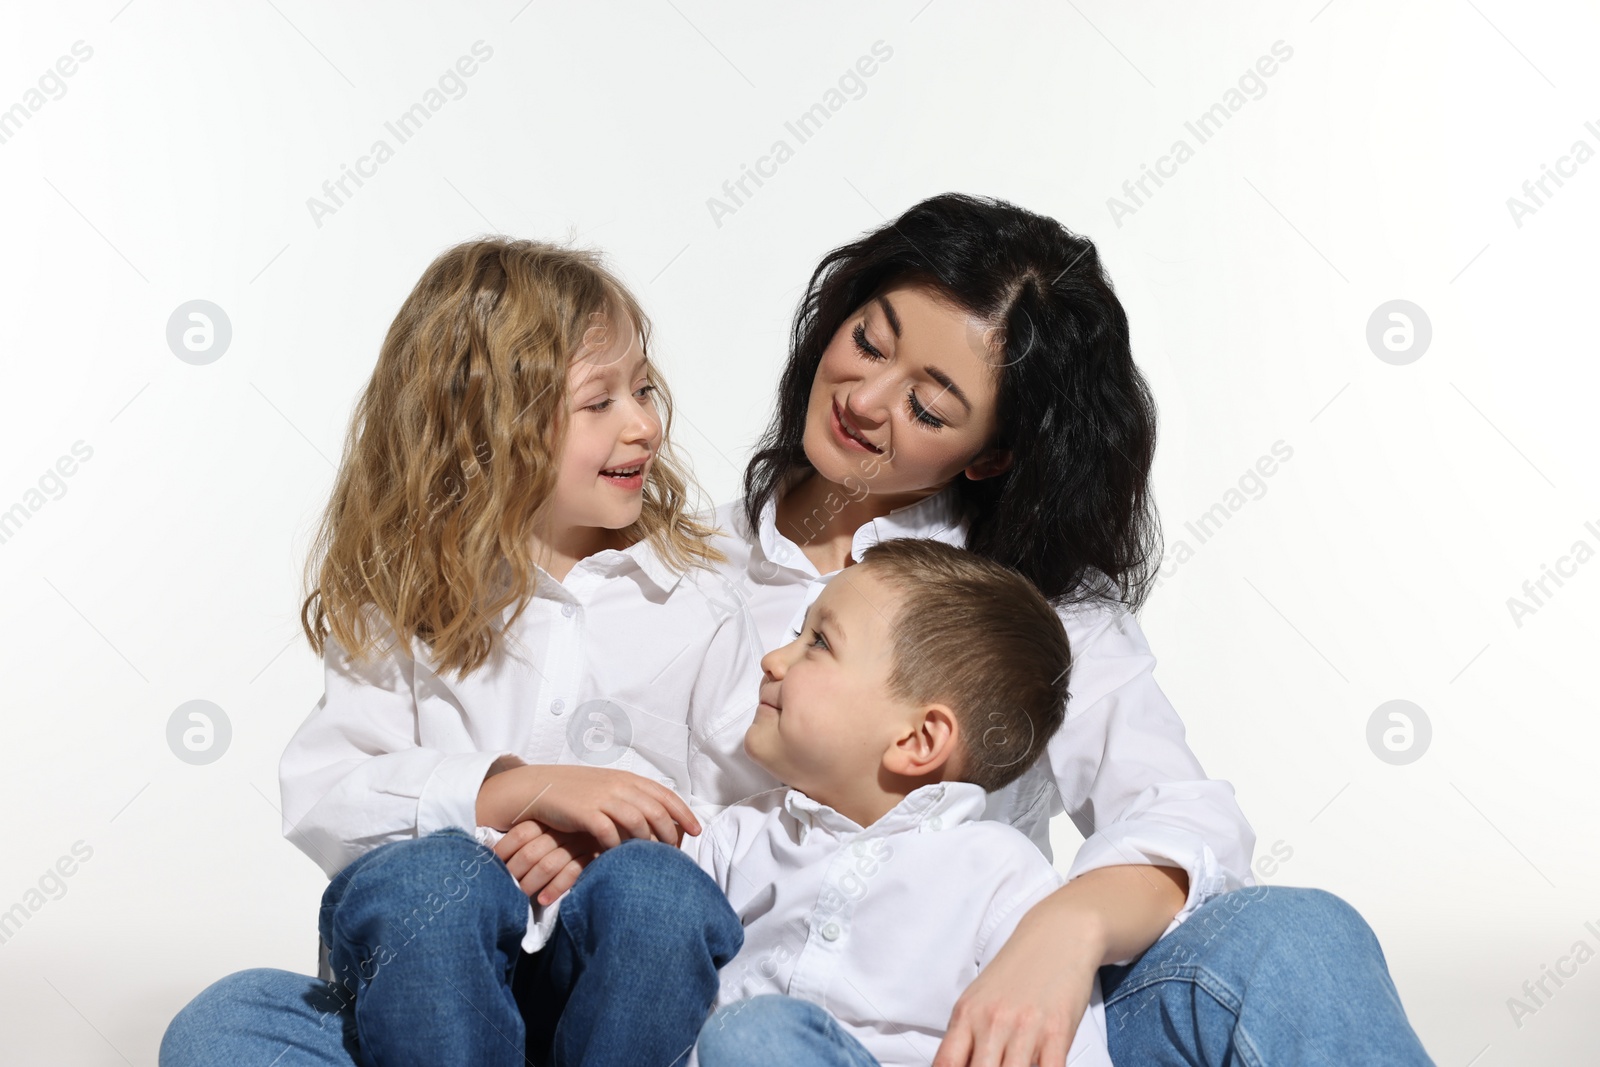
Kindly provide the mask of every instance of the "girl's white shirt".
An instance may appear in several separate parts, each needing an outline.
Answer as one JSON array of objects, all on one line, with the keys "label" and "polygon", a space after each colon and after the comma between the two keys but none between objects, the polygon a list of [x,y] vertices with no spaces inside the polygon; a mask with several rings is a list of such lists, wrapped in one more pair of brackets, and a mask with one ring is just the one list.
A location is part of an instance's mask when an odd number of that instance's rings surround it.
[{"label": "girl's white shirt", "polygon": [[[325,694],[292,738],[279,764],[285,835],[331,877],[367,850],[448,827],[462,828],[491,847],[503,834],[476,822],[476,798],[487,773],[522,764],[586,764],[632,771],[662,783],[683,795],[702,822],[730,803],[781,784],[743,754],[743,736],[758,702],[760,648],[747,614],[716,573],[698,567],[682,573],[668,566],[646,541],[624,550],[606,550],[579,561],[562,582],[541,570],[534,595],[494,657],[466,677],[436,668],[426,644],[415,638],[401,644],[383,627],[385,653],[358,664],[332,639],[324,653]],[[532,952],[545,938],[554,915],[531,904],[525,947]]]},{"label": "girl's white shirt", "polygon": [[[1120,864],[1151,864],[1183,868],[1189,876],[1188,898],[1165,932],[1170,932],[1206,900],[1223,892],[1256,884],[1250,869],[1255,837],[1227,781],[1208,778],[1186,743],[1184,725],[1153,677],[1155,659],[1136,619],[1121,606],[1099,601],[1058,610],[1071,644],[1072,667],[1065,721],[1042,755],[1017,781],[988,797],[983,817],[1007,822],[1027,835],[1051,859],[1049,820],[1064,810],[1085,838],[1066,873],[1068,880],[1093,869]],[[723,600],[741,600],[751,613],[763,650],[788,642],[826,581],[840,572],[821,574],[796,543],[776,528],[776,498],[767,501],[754,532],[745,518],[743,500],[721,506],[710,520],[726,533],[713,541],[729,560],[718,568],[724,580]],[[954,487],[947,489],[865,523],[852,536],[851,558],[858,561],[872,544],[898,537],[932,538],[964,548],[968,526],[959,514]]]}]

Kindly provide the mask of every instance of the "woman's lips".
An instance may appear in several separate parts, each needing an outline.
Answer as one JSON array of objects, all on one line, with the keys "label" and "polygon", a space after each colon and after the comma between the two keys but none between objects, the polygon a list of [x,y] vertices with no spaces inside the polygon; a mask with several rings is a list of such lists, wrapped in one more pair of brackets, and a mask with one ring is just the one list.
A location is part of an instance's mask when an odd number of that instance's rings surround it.
[{"label": "woman's lips", "polygon": [[836,439],[844,446],[853,450],[877,454],[882,450],[873,447],[853,437],[845,430],[837,402],[831,403],[830,424]]}]

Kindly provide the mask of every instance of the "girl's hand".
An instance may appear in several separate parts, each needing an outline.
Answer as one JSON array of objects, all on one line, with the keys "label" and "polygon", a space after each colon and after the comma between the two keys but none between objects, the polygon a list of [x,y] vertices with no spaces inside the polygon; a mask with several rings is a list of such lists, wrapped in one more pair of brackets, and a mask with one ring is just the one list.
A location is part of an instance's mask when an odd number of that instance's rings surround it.
[{"label": "girl's hand", "polygon": [[550,830],[533,819],[516,823],[494,847],[495,853],[504,861],[523,892],[542,906],[547,906],[571,888],[584,868],[602,849],[591,835]]},{"label": "girl's hand", "polygon": [[477,806],[478,824],[504,830],[531,818],[548,829],[592,835],[602,850],[618,846],[627,837],[661,841],[677,848],[683,832],[698,834],[702,826],[685,801],[669,788],[633,772],[581,765],[526,765],[488,776],[480,789]]},{"label": "girl's hand", "polygon": [[953,1011],[948,1029],[931,1067],[1063,1067],[1077,1029],[1090,1002],[1093,980],[1100,961],[1093,949],[1081,950],[1044,938],[1026,940],[1013,936],[961,995]]}]

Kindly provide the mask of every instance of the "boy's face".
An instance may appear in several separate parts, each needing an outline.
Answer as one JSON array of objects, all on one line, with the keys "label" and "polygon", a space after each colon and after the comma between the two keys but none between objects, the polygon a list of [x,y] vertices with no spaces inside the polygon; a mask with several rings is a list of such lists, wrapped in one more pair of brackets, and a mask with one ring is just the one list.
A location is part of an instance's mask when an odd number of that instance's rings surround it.
[{"label": "boy's face", "polygon": [[894,666],[891,621],[901,607],[902,595],[860,565],[848,568],[828,583],[809,609],[800,635],[762,658],[761,703],[743,741],[746,753],[785,784],[822,802],[837,805],[833,798],[850,796],[864,783],[876,783],[883,756],[916,708],[892,695],[887,684]]}]

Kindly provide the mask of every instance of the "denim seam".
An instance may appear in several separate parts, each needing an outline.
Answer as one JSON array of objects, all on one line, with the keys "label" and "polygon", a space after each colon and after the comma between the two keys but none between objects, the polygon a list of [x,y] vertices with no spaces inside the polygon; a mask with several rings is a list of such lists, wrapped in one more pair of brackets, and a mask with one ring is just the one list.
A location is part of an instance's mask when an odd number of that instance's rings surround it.
[{"label": "denim seam", "polygon": [[1263,1062],[1253,1042],[1243,1028],[1241,1018],[1242,999],[1219,977],[1204,967],[1180,965],[1163,965],[1156,973],[1141,979],[1135,988],[1119,987],[1111,999],[1104,1002],[1108,1028],[1112,1023],[1111,1011],[1116,1004],[1136,994],[1150,989],[1159,984],[1174,982],[1186,982],[1197,987],[1236,1019],[1233,1028],[1242,1061],[1249,1067],[1263,1067]]},{"label": "denim seam", "polygon": [[[1186,981],[1196,986],[1221,1007],[1234,1016],[1235,1022],[1233,1029],[1234,1043],[1246,1067],[1264,1067],[1265,1060],[1242,1020],[1242,999],[1214,973],[1203,967],[1175,966],[1169,965],[1158,973],[1142,978],[1136,987],[1120,987],[1110,1000],[1104,1002],[1103,1006],[1107,1013],[1108,1030],[1112,1023],[1111,1009],[1119,1002],[1134,994],[1162,983]],[[1307,1042],[1306,1048],[1317,1055],[1323,1063],[1334,1063]],[[1289,1020],[1290,1025],[1304,1039],[1305,1035]]]}]

